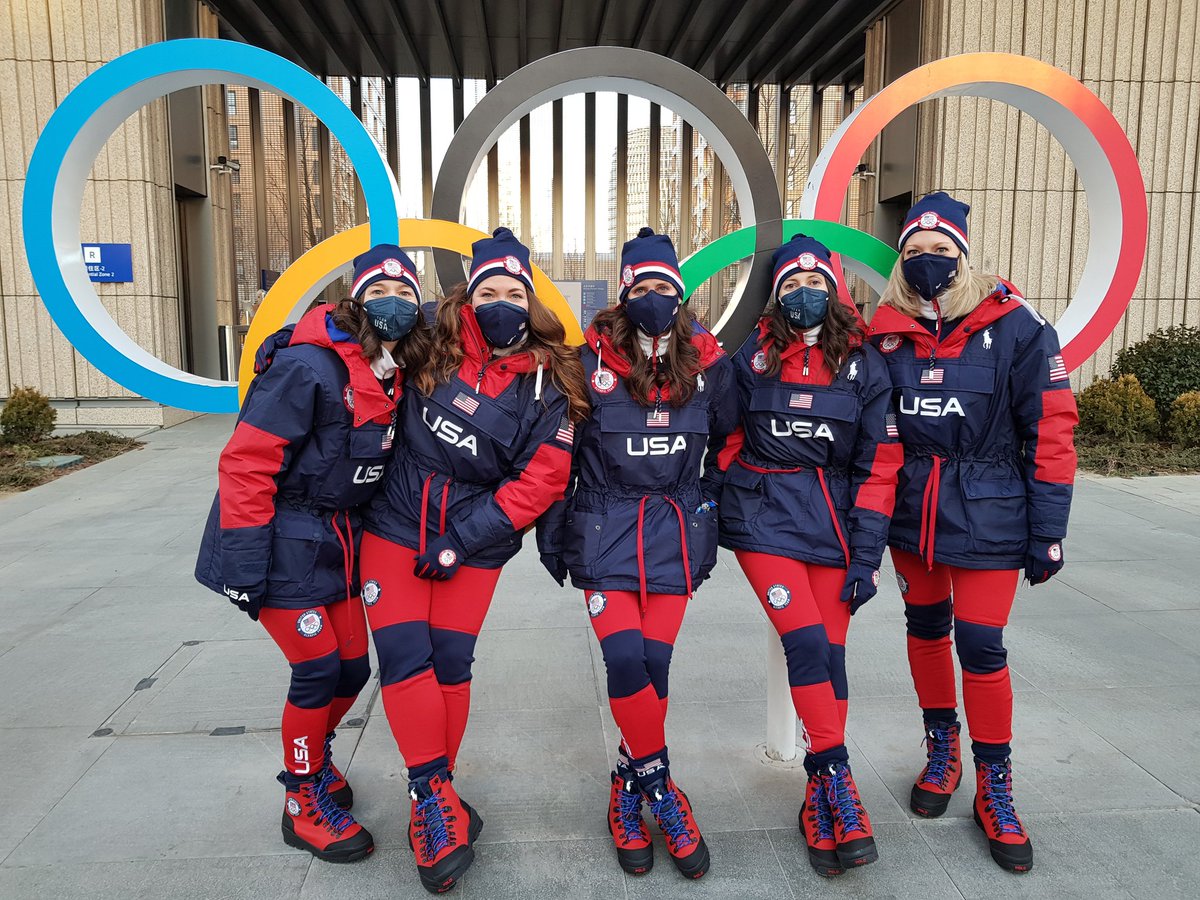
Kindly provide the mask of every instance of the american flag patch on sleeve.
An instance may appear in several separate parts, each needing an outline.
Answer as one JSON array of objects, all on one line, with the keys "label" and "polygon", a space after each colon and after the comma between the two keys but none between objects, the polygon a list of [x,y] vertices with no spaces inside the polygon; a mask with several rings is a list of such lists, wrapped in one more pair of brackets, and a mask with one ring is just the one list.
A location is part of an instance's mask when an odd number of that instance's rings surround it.
[{"label": "american flag patch on sleeve", "polygon": [[479,406],[479,401],[460,391],[457,396],[453,399],[452,404],[457,408],[469,415],[473,415],[477,410]]},{"label": "american flag patch on sleeve", "polygon": [[647,427],[669,427],[670,422],[669,415],[669,410],[664,409],[652,410],[647,413],[646,423]]},{"label": "american flag patch on sleeve", "polygon": [[789,408],[800,409],[812,409],[813,395],[806,393],[792,393],[788,403]]},{"label": "american flag patch on sleeve", "polygon": [[922,371],[920,379],[920,384],[943,384],[944,370],[941,368],[931,368]]},{"label": "american flag patch on sleeve", "polygon": [[898,438],[899,434],[897,422],[897,417],[895,413],[887,413],[885,420],[887,437],[892,438]]},{"label": "american flag patch on sleeve", "polygon": [[574,431],[574,425],[565,414],[561,420],[555,436],[555,440],[569,445],[573,443]]},{"label": "american flag patch on sleeve", "polygon": [[1066,368],[1062,355],[1054,355],[1048,357],[1049,369],[1049,379],[1051,383],[1064,381],[1069,379],[1069,374]]}]

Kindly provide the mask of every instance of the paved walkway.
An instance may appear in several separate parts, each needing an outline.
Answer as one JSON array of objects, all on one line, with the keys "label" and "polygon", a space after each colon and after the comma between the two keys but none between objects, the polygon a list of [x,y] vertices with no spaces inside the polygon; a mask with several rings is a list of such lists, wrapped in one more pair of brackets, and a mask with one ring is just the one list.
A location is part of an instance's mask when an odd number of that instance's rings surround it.
[{"label": "paved walkway", "polygon": [[[739,570],[726,555],[693,602],[677,648],[668,728],[674,767],[692,799],[713,852],[712,873],[699,883],[684,882],[665,859],[644,879],[625,878],[614,863],[604,822],[609,752],[616,741],[603,690],[603,665],[577,594],[557,589],[528,550],[507,567],[477,654],[474,709],[457,784],[487,820],[475,866],[456,893],[459,898],[660,897],[1194,897],[1200,867],[1200,478],[1085,479],[1079,484],[1065,573],[1046,587],[1021,591],[1009,633],[1016,703],[1017,800],[1036,846],[1036,872],[1018,879],[995,868],[970,817],[970,790],[960,790],[943,820],[916,822],[906,809],[909,785],[923,758],[917,710],[906,666],[900,597],[888,572],[880,595],[856,617],[850,640],[852,764],[878,832],[879,863],[829,883],[809,870],[795,825],[802,785],[800,771],[763,761],[765,624]],[[356,812],[376,836],[376,854],[355,866],[326,865],[285,847],[279,837],[278,718],[287,669],[262,630],[191,579],[195,551],[215,482],[216,457],[232,419],[209,416],[148,437],[142,449],[0,502],[0,745],[8,787],[0,815],[0,898],[423,898],[406,845],[407,801],[399,757],[374,694],[361,700],[335,750],[357,788]]]}]

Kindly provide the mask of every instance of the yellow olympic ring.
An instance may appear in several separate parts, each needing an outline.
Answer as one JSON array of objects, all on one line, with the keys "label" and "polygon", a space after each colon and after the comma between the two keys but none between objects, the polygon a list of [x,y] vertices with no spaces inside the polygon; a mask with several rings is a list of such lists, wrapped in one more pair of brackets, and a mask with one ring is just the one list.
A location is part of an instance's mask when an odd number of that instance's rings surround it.
[{"label": "yellow olympic ring", "polygon": [[[281,275],[265,296],[252,321],[243,347],[239,372],[239,402],[243,401],[254,375],[254,356],[267,337],[285,325],[289,316],[298,304],[308,299],[358,255],[371,248],[369,226],[364,224],[321,241],[293,262]],[[490,235],[459,223],[435,219],[400,219],[400,244],[406,248],[433,248],[451,250],[470,257],[472,242]],[[544,272],[532,264],[535,294],[555,314],[566,330],[568,344],[582,345],[584,333],[562,294]]]}]

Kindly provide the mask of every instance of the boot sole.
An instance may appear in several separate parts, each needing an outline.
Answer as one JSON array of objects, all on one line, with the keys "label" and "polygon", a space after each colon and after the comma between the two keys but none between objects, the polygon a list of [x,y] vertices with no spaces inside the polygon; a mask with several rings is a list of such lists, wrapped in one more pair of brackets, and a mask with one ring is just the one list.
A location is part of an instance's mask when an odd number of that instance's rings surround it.
[{"label": "boot sole", "polygon": [[701,878],[708,872],[711,860],[707,845],[702,837],[695,851],[681,859],[672,855],[672,859],[680,873],[691,880],[696,880]]},{"label": "boot sole", "polygon": [[808,847],[808,859],[812,868],[822,877],[831,878],[844,874],[845,868],[837,856],[836,852]]},{"label": "boot sole", "polygon": [[873,838],[868,837],[854,840],[844,845],[838,845],[836,852],[839,861],[847,868],[861,867],[872,863],[878,860],[878,852]]},{"label": "boot sole", "polygon": [[1028,842],[1024,845],[1017,845],[1012,848],[1027,851],[1021,858],[1015,858],[1006,851],[1010,845],[995,841],[988,837],[986,829],[977,811],[973,811],[974,821],[983,833],[988,842],[990,854],[995,863],[1000,867],[1016,874],[1023,874],[1033,870],[1032,845]]},{"label": "boot sole", "polygon": [[474,860],[474,850],[469,844],[463,848],[466,852],[460,855],[452,867],[436,879],[418,868],[419,876],[423,887],[430,893],[439,894],[445,893],[453,889],[472,864]]},{"label": "boot sole", "polygon": [[284,842],[289,846],[309,852],[318,859],[329,863],[342,864],[356,862],[366,858],[374,849],[373,841],[368,835],[368,842],[364,845],[355,846],[333,850],[321,850],[309,844],[293,832],[283,828]]},{"label": "boot sole", "polygon": [[945,813],[952,795],[960,786],[962,778],[962,771],[959,775],[949,793],[943,794],[927,791],[914,784],[910,793],[910,809],[916,814],[924,818],[937,818]]},{"label": "boot sole", "polygon": [[[637,876],[646,874],[652,870],[654,862],[653,845],[649,844],[643,849],[631,849],[615,848],[620,866],[628,874]],[[607,826],[614,839],[611,822],[607,822]]]}]

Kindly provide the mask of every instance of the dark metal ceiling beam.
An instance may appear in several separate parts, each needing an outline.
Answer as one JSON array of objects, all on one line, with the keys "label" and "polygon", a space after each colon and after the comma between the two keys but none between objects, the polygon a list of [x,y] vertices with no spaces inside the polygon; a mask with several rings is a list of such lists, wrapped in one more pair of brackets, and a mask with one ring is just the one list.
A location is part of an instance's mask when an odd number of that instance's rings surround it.
[{"label": "dark metal ceiling beam", "polygon": [[[781,84],[794,85],[810,80],[815,69],[826,60],[839,58],[853,42],[863,40],[866,27],[877,18],[879,10],[887,4],[877,0],[860,0],[856,3],[847,4],[839,16],[831,18],[828,13],[820,19],[812,34],[802,42],[803,49],[800,55],[800,64],[788,77],[779,80]],[[825,45],[839,33],[843,36],[831,47],[818,54],[814,53],[815,48]],[[830,28],[831,21],[841,23],[851,22],[848,26]]]},{"label": "dark metal ceiling beam", "polygon": [[441,0],[430,0],[452,67],[453,77],[455,85],[460,85],[463,80],[463,71],[455,50],[454,43],[451,37],[444,9]]},{"label": "dark metal ceiling beam", "polygon": [[[789,39],[785,41],[767,63],[759,68],[750,81],[754,84],[763,84],[777,68],[787,59],[796,54],[798,47],[803,55],[811,52],[811,48],[818,46],[826,39],[822,31],[823,27],[832,22],[836,22],[842,14],[846,0],[839,0],[839,2],[824,4],[824,11],[814,23],[806,24],[804,37],[799,40]],[[771,80],[781,84],[786,80],[778,76]],[[809,12],[810,7],[805,9],[805,14]],[[790,35],[791,29],[784,29]]]},{"label": "dark metal ceiling beam", "polygon": [[[324,61],[317,62],[302,49],[306,47],[294,30],[288,25],[286,20],[269,0],[256,0],[255,4],[264,17],[278,31],[285,42],[314,74],[321,75],[327,74],[328,66]],[[257,43],[261,46],[267,42],[259,29]],[[340,58],[338,54],[330,48],[331,52],[334,57]]]},{"label": "dark metal ceiling beam", "polygon": [[529,63],[528,42],[528,0],[518,0],[518,15],[517,19],[518,37],[518,66],[523,67]]},{"label": "dark metal ceiling beam", "polygon": [[429,68],[422,59],[412,39],[412,30],[405,16],[398,0],[385,0],[380,5],[384,8],[403,41],[414,62],[417,72],[417,77],[422,85],[429,84]]},{"label": "dark metal ceiling beam", "polygon": [[594,39],[592,43],[597,46],[600,45],[602,36],[607,22],[612,5],[611,0],[603,0],[601,8],[601,12]]},{"label": "dark metal ceiling beam", "polygon": [[494,48],[490,36],[487,19],[486,9],[484,0],[478,0],[476,7],[485,47],[486,79],[490,87],[497,79],[497,67],[494,52]]},{"label": "dark metal ceiling beam", "polygon": [[846,84],[845,79],[848,74],[862,67],[865,59],[865,46],[853,43],[848,50],[840,57],[819,69],[815,70],[812,80],[816,85],[818,91],[822,91],[829,86],[835,84]]},{"label": "dark metal ceiling beam", "polygon": [[[771,11],[763,16],[758,29],[749,39],[742,41],[739,49],[734,58],[714,80],[719,84],[728,84],[738,68],[742,66],[753,52],[761,47],[770,34],[777,30],[782,34],[785,44],[791,44],[791,28],[783,26],[782,20],[790,8],[795,8],[796,14],[793,21],[816,2],[811,0],[807,3],[796,4],[791,0],[780,0]],[[762,81],[755,81],[752,86],[758,86]]]},{"label": "dark metal ceiling beam", "polygon": [[355,0],[346,0],[346,7],[352,18],[360,38],[376,61],[380,68],[382,76],[387,77],[393,74],[393,64],[387,57],[371,30],[369,25]]},{"label": "dark metal ceiling beam", "polygon": [[700,0],[693,0],[688,5],[684,18],[676,30],[675,36],[672,40],[666,55],[670,58],[674,59],[678,50],[682,43],[698,11],[701,4]]},{"label": "dark metal ceiling beam", "polygon": [[640,49],[644,38],[647,27],[662,0],[648,0],[638,24],[633,38],[632,47],[636,49]]},{"label": "dark metal ceiling beam", "polygon": [[698,73],[708,64],[720,43],[726,36],[739,17],[745,10],[748,4],[738,7],[730,19],[718,19],[706,44],[698,57],[690,67]]}]

